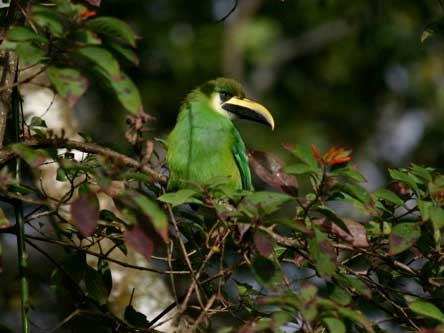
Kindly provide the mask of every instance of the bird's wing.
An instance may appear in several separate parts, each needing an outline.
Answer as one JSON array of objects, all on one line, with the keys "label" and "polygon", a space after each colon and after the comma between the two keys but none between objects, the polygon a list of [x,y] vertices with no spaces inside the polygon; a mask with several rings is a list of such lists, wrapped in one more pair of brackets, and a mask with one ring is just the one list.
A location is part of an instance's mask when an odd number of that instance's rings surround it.
[{"label": "bird's wing", "polygon": [[247,154],[245,145],[239,133],[235,127],[234,129],[234,137],[233,154],[235,158],[240,174],[242,182],[242,188],[245,190],[253,190],[252,178]]}]

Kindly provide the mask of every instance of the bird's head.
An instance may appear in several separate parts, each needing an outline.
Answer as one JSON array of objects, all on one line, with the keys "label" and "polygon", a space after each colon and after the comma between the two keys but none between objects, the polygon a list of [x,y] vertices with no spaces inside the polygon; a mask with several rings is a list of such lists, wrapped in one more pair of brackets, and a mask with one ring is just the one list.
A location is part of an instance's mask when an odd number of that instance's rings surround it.
[{"label": "bird's head", "polygon": [[262,105],[245,97],[245,93],[241,85],[235,80],[224,78],[219,78],[207,82],[198,89],[200,93],[204,94],[209,99],[212,109],[228,118],[233,119],[238,118],[250,120],[265,124],[274,129],[274,120],[270,112]]}]

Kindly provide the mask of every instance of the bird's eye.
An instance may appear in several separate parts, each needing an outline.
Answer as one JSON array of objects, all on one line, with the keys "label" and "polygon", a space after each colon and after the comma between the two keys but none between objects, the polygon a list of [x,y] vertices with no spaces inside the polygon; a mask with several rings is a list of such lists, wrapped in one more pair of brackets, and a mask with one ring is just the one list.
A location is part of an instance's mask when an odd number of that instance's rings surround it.
[{"label": "bird's eye", "polygon": [[222,91],[219,93],[221,101],[224,102],[228,100],[232,97],[234,96],[230,93],[225,91]]}]

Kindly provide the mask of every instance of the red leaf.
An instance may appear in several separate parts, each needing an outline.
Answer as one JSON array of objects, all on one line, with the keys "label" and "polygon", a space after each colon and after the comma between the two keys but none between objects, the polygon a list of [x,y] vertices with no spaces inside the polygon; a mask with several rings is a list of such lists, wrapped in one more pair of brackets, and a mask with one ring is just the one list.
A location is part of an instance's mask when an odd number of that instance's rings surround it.
[{"label": "red leaf", "polygon": [[287,174],[283,171],[285,164],[280,158],[273,154],[257,151],[251,151],[248,153],[251,166],[257,176],[263,181],[272,187],[277,188],[291,195],[297,195],[298,185],[296,178]]},{"label": "red leaf", "polygon": [[83,12],[80,15],[81,18],[84,19],[85,19],[96,16],[96,11],[93,11],[87,10]]},{"label": "red leaf", "polygon": [[87,192],[81,194],[71,205],[70,209],[73,223],[76,226],[83,236],[87,237],[92,235],[97,225],[99,218],[99,202],[97,197],[95,193],[91,192]]},{"label": "red leaf", "polygon": [[150,260],[154,250],[154,244],[150,237],[147,234],[147,233],[143,227],[139,225],[135,225],[132,229],[125,231],[125,242],[137,252],[141,254],[148,260]]},{"label": "red leaf", "polygon": [[255,246],[258,251],[262,256],[267,257],[272,253],[273,249],[273,244],[271,240],[262,232],[256,232],[253,239],[254,241]]},{"label": "red leaf", "polygon": [[99,7],[101,4],[101,0],[84,0],[88,3],[93,6]]}]

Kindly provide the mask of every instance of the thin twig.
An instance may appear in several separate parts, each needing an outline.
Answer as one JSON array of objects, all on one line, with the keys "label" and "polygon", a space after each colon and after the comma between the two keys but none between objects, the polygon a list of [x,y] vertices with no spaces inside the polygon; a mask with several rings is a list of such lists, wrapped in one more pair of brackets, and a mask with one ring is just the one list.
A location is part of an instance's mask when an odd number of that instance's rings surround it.
[{"label": "thin twig", "polygon": [[[191,273],[193,281],[194,282],[196,283],[196,296],[202,308],[204,307],[201,295],[200,294],[200,290],[198,289],[199,283],[195,273],[188,255],[187,252],[185,245],[183,242],[182,238],[180,236],[180,231],[175,217],[171,207],[168,203],[167,208],[176,233],[180,248],[181,251],[185,261]],[[182,312],[186,309],[182,308],[181,311]]]},{"label": "thin twig", "polygon": [[196,332],[198,327],[207,315],[213,304],[216,300],[217,299],[217,295],[213,295],[208,301],[205,307],[193,325],[189,330],[189,332]]}]

